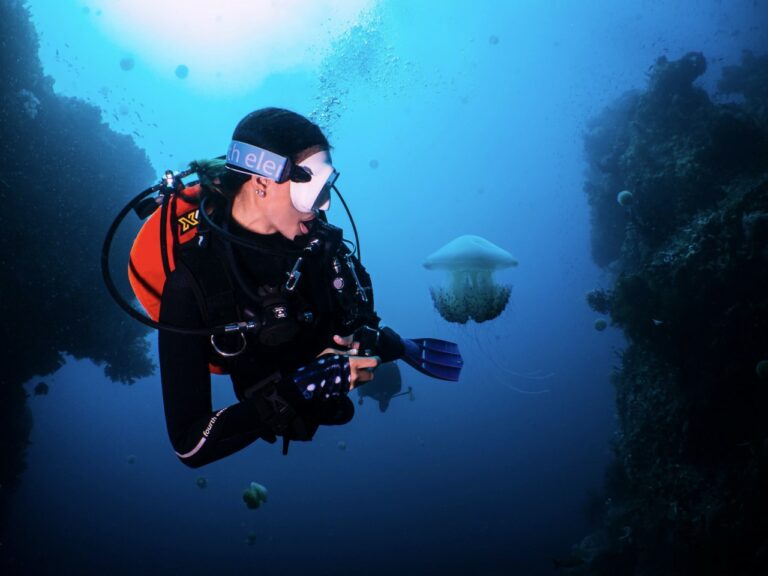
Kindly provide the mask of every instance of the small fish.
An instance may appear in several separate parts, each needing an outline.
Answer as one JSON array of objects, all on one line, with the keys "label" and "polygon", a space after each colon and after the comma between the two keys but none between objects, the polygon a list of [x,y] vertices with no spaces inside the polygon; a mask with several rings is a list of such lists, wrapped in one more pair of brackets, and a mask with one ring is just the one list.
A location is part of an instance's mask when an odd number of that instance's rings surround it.
[{"label": "small fish", "polygon": [[656,319],[652,319],[652,321],[655,326],[659,326],[664,324],[664,321],[662,320]]}]

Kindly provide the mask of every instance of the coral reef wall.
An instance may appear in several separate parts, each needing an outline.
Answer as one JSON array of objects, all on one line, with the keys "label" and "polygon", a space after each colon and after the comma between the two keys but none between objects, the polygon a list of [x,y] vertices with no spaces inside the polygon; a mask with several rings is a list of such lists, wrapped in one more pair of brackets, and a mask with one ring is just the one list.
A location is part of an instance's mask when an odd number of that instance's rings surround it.
[{"label": "coral reef wall", "polygon": [[[0,124],[3,136],[0,142],[0,198],[3,208],[0,241],[0,300],[3,368],[0,378],[0,414],[5,428],[0,438],[0,518],[24,464],[23,454],[32,424],[22,384],[34,376],[50,374],[62,365],[65,354],[103,364],[107,375],[114,380],[126,382],[153,372],[142,327],[124,315],[112,301],[101,283],[100,262],[101,244],[112,217],[129,198],[156,178],[146,156],[129,137],[114,133],[102,121],[98,110],[85,102],[56,95],[52,89],[52,79],[43,75],[38,56],[38,41],[26,8],[20,1],[2,0],[0,7]],[[122,236],[115,248],[116,253],[128,253],[128,238]]]},{"label": "coral reef wall", "polygon": [[[592,247],[594,260],[613,274],[614,286],[589,299],[609,311],[613,324],[621,328],[629,341],[614,376],[619,427],[615,443],[616,458],[607,476],[603,527],[574,548],[580,564],[570,572],[582,574],[733,574],[768,574],[768,375],[758,368],[768,357],[768,85],[768,58],[745,53],[741,66],[725,67],[716,100],[694,83],[706,69],[706,58],[701,53],[691,53],[673,62],[661,57],[651,69],[646,90],[626,94],[589,123],[584,141],[589,167],[585,186],[592,212]],[[631,194],[618,203],[617,195],[626,189]]]}]

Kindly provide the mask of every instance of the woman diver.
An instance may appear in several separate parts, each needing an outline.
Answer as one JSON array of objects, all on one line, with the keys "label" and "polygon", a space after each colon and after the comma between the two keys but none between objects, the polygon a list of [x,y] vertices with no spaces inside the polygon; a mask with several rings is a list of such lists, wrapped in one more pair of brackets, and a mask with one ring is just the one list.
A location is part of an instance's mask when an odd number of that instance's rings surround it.
[{"label": "woman diver", "polygon": [[[346,393],[373,379],[373,371],[379,364],[400,358],[421,372],[435,378],[457,381],[463,364],[457,345],[437,339],[406,339],[381,324],[375,312],[370,277],[345,242],[340,229],[328,224],[325,215],[338,174],[331,163],[329,143],[318,127],[300,114],[277,108],[266,108],[250,113],[238,123],[225,158],[190,163],[190,169],[177,175],[167,170],[164,181],[140,193],[123,208],[108,231],[102,251],[102,270],[107,288],[124,310],[138,320],[159,330],[159,354],[165,416],[170,440],[179,459],[189,467],[198,467],[227,456],[260,438],[272,443],[282,436],[285,455],[290,440],[311,440],[320,425],[341,425],[353,418],[354,408]],[[121,296],[109,273],[109,251],[117,228],[131,209],[147,220],[135,240],[129,265],[130,284],[149,317],[142,314]],[[230,374],[237,402],[222,409],[212,408],[210,372]],[[196,171],[200,183],[187,186],[180,179]]]},{"label": "woman diver", "polygon": [[[288,440],[310,440],[320,424],[345,424],[355,412],[346,392],[373,379],[373,371],[380,362],[402,356],[405,347],[392,330],[379,331],[368,276],[343,243],[340,230],[326,223],[323,212],[329,207],[331,189],[338,174],[332,167],[327,139],[316,125],[299,114],[283,109],[263,108],[244,117],[235,129],[223,171],[197,169],[202,183],[215,192],[201,207],[214,231],[183,250],[162,291],[159,323],[186,328],[199,328],[218,323],[256,321],[261,328],[255,333],[211,337],[159,330],[159,354],[165,416],[170,440],[180,460],[194,468],[229,455],[260,438],[273,442],[282,435],[286,453]],[[229,372],[239,402],[221,409],[212,408],[210,364]],[[363,328],[378,339],[376,355],[360,356],[360,342],[353,333]]]}]

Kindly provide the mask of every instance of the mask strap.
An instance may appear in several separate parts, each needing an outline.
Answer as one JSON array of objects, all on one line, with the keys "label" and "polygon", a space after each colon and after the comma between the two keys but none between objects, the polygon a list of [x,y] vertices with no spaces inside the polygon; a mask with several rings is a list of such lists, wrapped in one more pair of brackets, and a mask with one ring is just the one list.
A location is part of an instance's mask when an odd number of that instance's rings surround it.
[{"label": "mask strap", "polygon": [[232,139],[226,155],[226,168],[241,173],[262,176],[274,180],[279,183],[285,182],[293,172],[294,166],[290,159],[259,147]]}]

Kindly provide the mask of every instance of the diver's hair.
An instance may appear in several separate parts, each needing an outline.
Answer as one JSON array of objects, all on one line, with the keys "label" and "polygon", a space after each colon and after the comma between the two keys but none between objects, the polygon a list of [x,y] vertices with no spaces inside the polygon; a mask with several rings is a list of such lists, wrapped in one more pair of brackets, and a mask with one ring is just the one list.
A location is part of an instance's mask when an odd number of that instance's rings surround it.
[{"label": "diver's hair", "polygon": [[222,197],[230,200],[236,196],[245,181],[251,177],[226,169],[225,157],[197,160],[190,163],[189,166],[197,174],[201,189],[200,199],[212,196],[215,202],[216,197]]},{"label": "diver's hair", "polygon": [[[252,112],[240,120],[233,133],[232,139],[263,148],[276,154],[296,160],[296,155],[307,148],[318,146],[324,150],[330,150],[330,144],[318,126],[304,116],[290,110],[273,107],[267,107]],[[232,197],[238,193],[242,185],[251,178],[247,175],[228,170],[220,176],[221,185],[220,190],[226,196]]]}]

